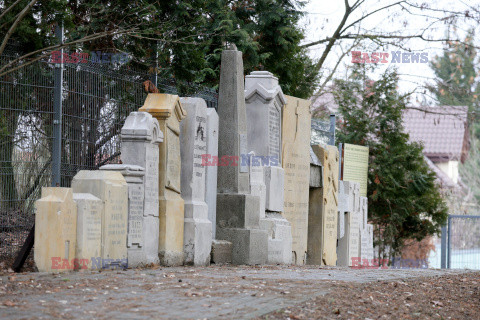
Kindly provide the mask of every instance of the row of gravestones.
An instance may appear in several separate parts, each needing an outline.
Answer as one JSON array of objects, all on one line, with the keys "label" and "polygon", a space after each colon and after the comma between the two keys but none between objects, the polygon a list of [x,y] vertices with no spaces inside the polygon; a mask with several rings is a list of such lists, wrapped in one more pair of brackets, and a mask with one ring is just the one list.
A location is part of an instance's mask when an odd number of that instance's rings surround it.
[{"label": "row of gravestones", "polygon": [[338,257],[338,265],[349,265],[352,257],[373,255],[373,243],[369,236],[372,227],[366,224],[366,202],[359,197],[358,184],[338,181],[338,151],[314,146],[314,153],[320,160],[317,167],[323,170],[316,175],[324,182],[312,185],[312,178],[316,174],[311,165],[310,130],[310,102],[283,94],[276,77],[265,71],[253,72],[244,79],[242,53],[233,48],[222,52],[218,113],[207,107],[203,99],[163,94],[149,94],[143,107],[129,115],[121,131],[121,164],[107,165],[96,171],[80,171],[73,179],[71,188],[43,188],[41,199],[36,202],[36,218],[34,258],[39,271],[53,271],[144,266],[158,263],[168,266],[185,264],[206,265],[211,261],[244,264],[306,263],[335,265]]}]

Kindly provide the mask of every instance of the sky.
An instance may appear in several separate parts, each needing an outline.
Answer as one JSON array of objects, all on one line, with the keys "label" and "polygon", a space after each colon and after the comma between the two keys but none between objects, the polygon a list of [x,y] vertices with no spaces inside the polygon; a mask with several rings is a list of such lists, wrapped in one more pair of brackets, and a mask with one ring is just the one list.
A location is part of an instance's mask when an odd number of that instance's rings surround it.
[{"label": "sky", "polygon": [[[421,30],[426,29],[425,36],[435,39],[443,38],[448,30],[453,25],[443,22],[434,22],[433,18],[424,17],[427,12],[416,9],[410,9],[410,15],[406,10],[402,10],[398,7],[393,7],[372,15],[365,19],[360,26],[365,30],[373,30],[386,33],[400,31],[402,35],[413,34],[417,33]],[[342,18],[345,10],[344,0],[310,0],[304,9],[306,13],[300,24],[306,31],[306,38],[303,43],[315,41],[332,35]],[[388,67],[396,66],[400,75],[399,90],[403,92],[417,90],[412,103],[418,103],[423,99],[429,100],[422,87],[427,82],[433,82],[434,73],[427,63],[400,63],[396,64],[388,63],[382,65],[370,75],[375,79]],[[440,42],[428,42],[417,39],[411,39],[405,43],[404,47],[418,53],[426,53],[431,61],[435,55],[442,55],[444,44]],[[365,14],[398,1],[384,0],[367,0],[347,21],[346,25],[350,24]],[[429,1],[430,5],[437,9],[467,10],[469,5],[480,6],[480,0],[463,1],[439,0],[437,1]],[[352,44],[352,40],[343,40],[341,43],[345,51],[380,52],[388,52],[391,60],[391,51],[407,51],[391,46],[378,49],[372,42],[366,43],[364,48],[358,47],[349,48]],[[342,51],[337,47],[329,55],[322,71],[329,73],[339,59]],[[352,66],[350,52],[342,61],[337,70],[335,77],[344,78],[346,74],[346,67]],[[475,28],[478,34],[480,34],[479,26],[469,21],[465,22],[462,18],[458,24],[457,32],[463,36],[470,26]],[[309,54],[313,59],[318,60],[326,45],[318,45],[309,48]],[[444,13],[433,14],[437,16],[444,16]],[[349,0],[350,5],[355,0]],[[432,11],[427,13],[432,16]]]}]

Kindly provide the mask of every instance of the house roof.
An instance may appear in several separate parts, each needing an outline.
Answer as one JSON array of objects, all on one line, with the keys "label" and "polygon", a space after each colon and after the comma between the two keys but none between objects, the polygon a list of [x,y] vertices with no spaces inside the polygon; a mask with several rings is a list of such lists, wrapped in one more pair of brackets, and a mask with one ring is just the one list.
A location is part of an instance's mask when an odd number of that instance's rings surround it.
[{"label": "house roof", "polygon": [[410,136],[410,140],[423,143],[424,147],[424,154],[433,161],[463,160],[462,157],[466,151],[467,138],[468,130],[466,130],[467,124],[467,116],[468,108],[461,106],[442,106],[440,107],[424,107],[416,109],[408,108],[404,113],[403,117],[405,130]]}]

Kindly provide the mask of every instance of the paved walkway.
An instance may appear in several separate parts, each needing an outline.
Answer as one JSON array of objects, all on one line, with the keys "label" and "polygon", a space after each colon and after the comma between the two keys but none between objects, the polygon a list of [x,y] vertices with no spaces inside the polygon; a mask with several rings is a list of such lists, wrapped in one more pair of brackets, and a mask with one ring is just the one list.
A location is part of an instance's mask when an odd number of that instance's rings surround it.
[{"label": "paved walkway", "polygon": [[313,297],[327,293],[331,283],[336,281],[359,282],[400,279],[461,273],[468,271],[455,270],[416,269],[358,270],[345,268],[278,266],[254,267],[213,266],[204,268],[185,267],[119,271],[91,272],[79,272],[57,275],[41,273],[28,273],[17,275],[0,277],[0,319],[7,319],[159,319],[246,319],[259,316],[277,309],[297,304]]}]

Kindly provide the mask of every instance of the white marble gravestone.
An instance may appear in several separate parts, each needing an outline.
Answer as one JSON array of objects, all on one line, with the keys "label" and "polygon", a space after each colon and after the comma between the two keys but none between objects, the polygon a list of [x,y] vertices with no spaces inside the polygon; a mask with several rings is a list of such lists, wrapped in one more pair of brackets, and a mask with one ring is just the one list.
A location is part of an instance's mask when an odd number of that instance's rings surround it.
[{"label": "white marble gravestone", "polygon": [[[205,198],[208,208],[208,218],[212,225],[212,239],[215,239],[216,235],[216,228],[217,184],[217,165],[210,165],[205,167]],[[206,128],[207,146],[207,150],[206,154],[210,155],[213,158],[218,156],[218,140],[219,120],[217,112],[212,108],[207,108],[207,124]]]},{"label": "white marble gravestone", "polygon": [[202,155],[206,154],[207,150],[207,106],[204,100],[200,98],[180,98],[181,103],[186,112],[186,118],[181,122],[180,129],[181,161],[182,161],[181,182],[182,189],[181,194],[185,204],[184,246],[185,258],[185,264],[192,264],[196,266],[207,266],[210,262],[210,255],[212,243],[212,227],[211,223],[208,219],[208,209],[205,199],[205,167],[202,163]]},{"label": "white marble gravestone", "polygon": [[282,130],[282,110],[286,102],[285,98],[276,78],[268,71],[254,71],[245,78],[245,93],[247,117],[248,141],[248,150],[255,153],[250,159],[251,170],[263,173],[263,183],[265,187],[265,205],[261,199],[261,208],[265,207],[266,212],[261,215],[260,227],[268,232],[269,238],[268,263],[274,264],[281,263],[286,264],[291,263],[292,240],[290,223],[283,217],[282,212],[284,208],[284,170],[281,166]]},{"label": "white marble gravestone", "polygon": [[337,255],[337,266],[352,266],[352,259],[361,259],[360,250],[360,238],[361,240],[360,230],[363,220],[360,210],[360,187],[358,182],[341,181],[343,184],[345,195],[347,199],[346,203],[347,205],[345,219],[345,230],[344,237],[338,240]]}]

